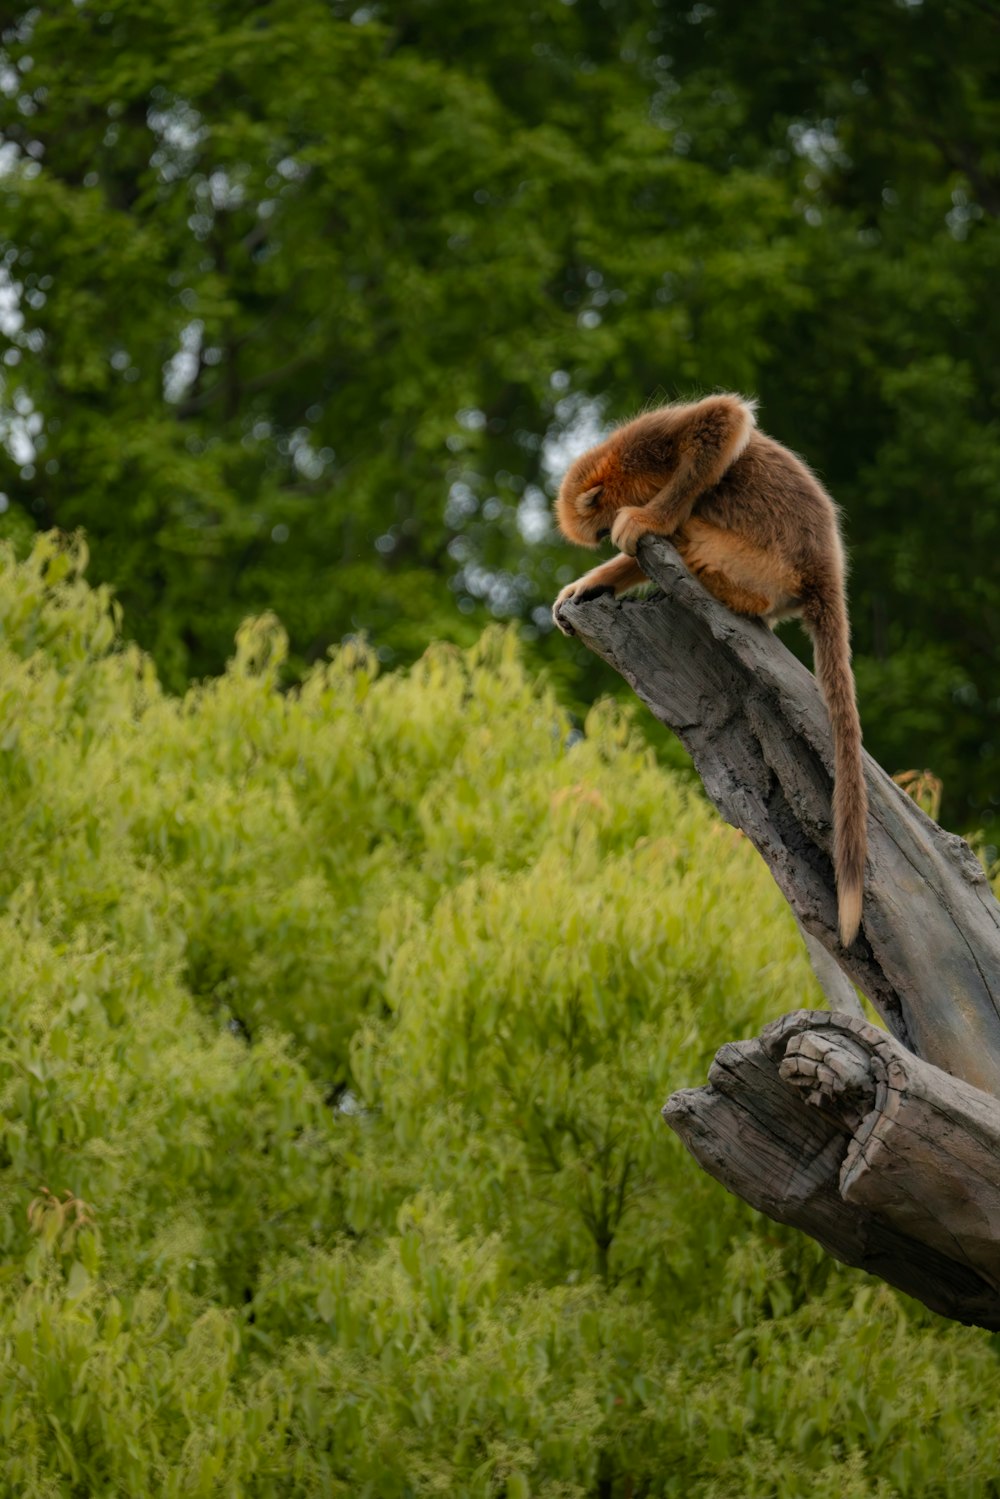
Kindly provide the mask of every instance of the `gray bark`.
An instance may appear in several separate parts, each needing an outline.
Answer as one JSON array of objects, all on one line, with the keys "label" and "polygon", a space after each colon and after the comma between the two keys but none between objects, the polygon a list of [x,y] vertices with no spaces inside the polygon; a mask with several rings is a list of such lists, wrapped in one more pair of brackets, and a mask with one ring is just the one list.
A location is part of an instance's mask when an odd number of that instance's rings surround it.
[{"label": "gray bark", "polygon": [[[625,677],[656,717],[678,733],[721,815],[751,837],[797,916],[834,1013],[799,1011],[776,1022],[755,1040],[727,1044],[718,1052],[707,1087],[674,1094],[663,1115],[706,1170],[759,1209],[812,1235],[836,1257],[876,1273],[949,1317],[1000,1329],[1000,911],[980,865],[964,841],[941,829],[866,755],[869,853],[861,933],[846,951],[838,941],[831,849],[832,750],[827,713],[813,677],[762,623],[732,614],[703,590],[666,540],[646,536],[639,543],[639,561],[663,593],[616,601],[607,596],[561,606],[560,620]],[[852,984],[868,995],[890,1035],[859,1019]]]},{"label": "gray bark", "polygon": [[675,1092],[664,1109],[664,1117],[705,1170],[770,1217],[806,1231],[838,1259],[880,1276],[948,1318],[1000,1330],[1000,1102],[913,1056],[885,1032],[843,1013],[798,1011],[773,1023],[758,1038],[722,1046],[710,1071],[708,1087]]},{"label": "gray bark", "polygon": [[664,592],[649,598],[613,600],[608,596],[562,606],[560,616],[583,642],[620,672],[657,717],[675,731],[690,753],[707,792],[726,820],[743,829],[761,853],[805,930],[818,939],[848,977],[870,1000],[892,1033],[918,1056],[1000,1096],[1000,912],[981,866],[964,841],[935,825],[869,756],[865,760],[870,807],[868,868],[861,934],[848,951],[837,940],[831,821],[832,754],[828,718],[813,676],[761,622],[735,615],[711,597],[690,575],[673,547],[660,538],[645,537],[639,543],[639,561]]}]

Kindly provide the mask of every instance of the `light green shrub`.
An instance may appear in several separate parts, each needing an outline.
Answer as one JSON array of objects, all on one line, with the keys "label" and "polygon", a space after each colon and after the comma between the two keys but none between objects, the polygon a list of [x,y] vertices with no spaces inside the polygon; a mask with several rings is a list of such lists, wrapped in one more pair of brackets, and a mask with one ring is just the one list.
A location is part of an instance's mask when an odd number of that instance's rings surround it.
[{"label": "light green shrub", "polygon": [[817,996],[794,926],[752,849],[712,815],[690,783],[661,771],[619,711],[601,706],[575,735],[548,690],[525,675],[512,637],[490,634],[470,654],[435,648],[411,672],[380,676],[363,647],[347,646],[292,695],[280,690],[284,637],[270,618],[243,627],[227,674],[176,699],[162,694],[148,660],[120,642],[112,600],[82,581],[83,549],[42,538],[26,563],[0,567],[0,1492],[19,1495],[601,1496],[704,1495],[740,1499],[994,1495],[1000,1372],[990,1336],[949,1326],[751,1213],[698,1171],[658,1118],[668,1091],[700,1080],[717,1045]]}]

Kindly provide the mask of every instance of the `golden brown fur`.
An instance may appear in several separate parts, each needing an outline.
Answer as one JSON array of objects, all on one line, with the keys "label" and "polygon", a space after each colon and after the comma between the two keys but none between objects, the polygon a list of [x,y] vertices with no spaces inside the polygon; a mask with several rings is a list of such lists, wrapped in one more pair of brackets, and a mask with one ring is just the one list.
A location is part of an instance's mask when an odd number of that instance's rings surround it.
[{"label": "golden brown fur", "polygon": [[651,532],[666,535],[707,590],[736,612],[763,617],[770,624],[789,617],[800,617],[813,638],[817,676],[831,717],[835,767],[833,826],[841,943],[849,946],[860,926],[866,849],[867,804],[850,648],[845,591],[845,565],[835,505],[809,469],[789,450],[756,429],[754,406],[737,395],[718,395],[690,404],[671,405],[640,415],[574,462],[564,478],[556,504],[557,523],[567,539],[592,548],[608,535],[621,554],[563,588],[556,602],[556,624],[560,603],[609,591],[616,594],[647,580],[634,557],[638,537]]}]

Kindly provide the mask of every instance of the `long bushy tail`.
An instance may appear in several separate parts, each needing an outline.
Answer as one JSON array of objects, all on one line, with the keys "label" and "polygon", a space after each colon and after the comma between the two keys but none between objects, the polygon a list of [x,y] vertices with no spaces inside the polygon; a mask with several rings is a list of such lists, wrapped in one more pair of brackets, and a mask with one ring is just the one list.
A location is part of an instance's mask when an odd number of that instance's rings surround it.
[{"label": "long bushy tail", "polygon": [[856,705],[846,605],[839,587],[829,597],[811,604],[804,616],[813,638],[816,674],[829,712],[833,740],[835,779],[833,798],[834,864],[837,886],[840,939],[845,948],[853,942],[860,926],[867,844],[867,795],[863,772],[861,727]]}]

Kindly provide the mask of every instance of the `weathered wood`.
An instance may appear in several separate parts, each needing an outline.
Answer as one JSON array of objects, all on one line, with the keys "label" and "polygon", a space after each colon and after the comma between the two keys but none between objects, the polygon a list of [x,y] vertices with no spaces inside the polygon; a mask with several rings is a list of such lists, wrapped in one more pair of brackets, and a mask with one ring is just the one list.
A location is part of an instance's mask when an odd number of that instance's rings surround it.
[{"label": "weathered wood", "polygon": [[722,1046],[709,1073],[709,1086],[675,1093],[663,1115],[705,1170],[770,1217],[804,1230],[838,1259],[876,1274],[948,1318],[1000,1330],[1000,1101],[917,1058],[885,1032],[843,1013],[798,1011],[769,1025],[758,1039]]},{"label": "weathered wood", "polygon": [[[832,758],[827,715],[813,678],[763,625],[731,614],[695,583],[668,542],[645,537],[638,548],[643,567],[665,592],[645,600],[599,599],[561,606],[560,619],[623,674],[659,719],[679,733],[720,812],[752,837],[798,917],[834,1013],[799,1011],[771,1024],[758,1039],[727,1044],[717,1053],[707,1087],[680,1091],[669,1100],[663,1115],[704,1168],[737,1194],[774,1218],[806,1231],[837,1258],[876,1274],[948,1317],[1000,1331],[1000,911],[979,865],[965,843],[935,826],[868,756],[869,853],[862,933],[848,951],[837,940],[830,821]],[[889,1026],[891,1036],[858,1018],[849,979],[868,995]]]},{"label": "weathered wood", "polygon": [[845,1012],[861,1019],[867,1018],[856,991],[844,972],[820,941],[799,923],[799,928],[802,934],[814,973],[825,995],[831,1010]]},{"label": "weathered wood", "polygon": [[832,756],[827,713],[813,677],[762,623],[731,614],[693,579],[670,544],[652,535],[639,541],[640,564],[664,591],[649,598],[614,601],[608,596],[562,606],[560,616],[584,642],[620,672],[659,719],[676,732],[690,753],[709,795],[726,819],[746,832],[762,854],[805,930],[817,938],[881,1014],[892,1033],[918,1056],[994,1095],[1000,1095],[1000,912],[980,865],[963,841],[939,828],[866,756],[866,775],[870,805],[869,856],[862,932],[848,951],[837,939],[830,811]]}]

